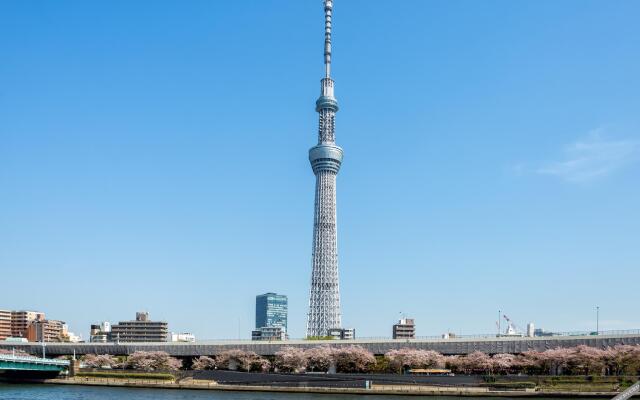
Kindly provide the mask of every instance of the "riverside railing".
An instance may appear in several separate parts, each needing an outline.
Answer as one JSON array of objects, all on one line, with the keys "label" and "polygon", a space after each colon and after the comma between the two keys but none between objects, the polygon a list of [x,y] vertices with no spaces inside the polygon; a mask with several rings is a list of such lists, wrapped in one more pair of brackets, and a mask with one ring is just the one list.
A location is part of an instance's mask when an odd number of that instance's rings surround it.
[{"label": "riverside railing", "polygon": [[[451,334],[447,337],[442,337],[446,335],[417,336],[411,339],[396,339],[386,336],[376,336],[356,337],[356,339],[340,341],[343,342],[356,341],[389,341],[391,340],[401,342],[416,340],[448,340],[463,339],[467,340],[472,339],[498,339],[521,338],[526,338],[527,336],[523,334],[517,335],[509,335],[493,333],[485,333],[483,334]],[[535,336],[532,338],[564,337],[587,336],[612,336],[635,335],[640,335],[640,329],[634,329],[630,330],[600,330],[599,332],[591,331],[575,331],[553,332],[544,332],[543,334]],[[250,342],[257,343],[261,342],[250,339],[205,339],[196,341],[195,343],[218,343],[222,344],[227,343]],[[289,338],[288,341],[303,341],[312,343],[317,342],[330,341],[333,339],[315,339],[309,340],[305,338]],[[280,340],[262,340],[262,342],[282,342]]]}]

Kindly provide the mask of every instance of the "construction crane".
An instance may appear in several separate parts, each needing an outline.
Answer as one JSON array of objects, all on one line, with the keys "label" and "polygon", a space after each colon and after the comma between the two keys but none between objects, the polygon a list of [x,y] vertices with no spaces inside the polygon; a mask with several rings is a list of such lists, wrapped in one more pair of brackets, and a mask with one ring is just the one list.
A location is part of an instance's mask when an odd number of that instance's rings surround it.
[{"label": "construction crane", "polygon": [[516,324],[505,314],[503,314],[503,318],[507,321],[507,327],[504,333],[505,336],[523,336],[523,334],[519,332],[519,330]]}]

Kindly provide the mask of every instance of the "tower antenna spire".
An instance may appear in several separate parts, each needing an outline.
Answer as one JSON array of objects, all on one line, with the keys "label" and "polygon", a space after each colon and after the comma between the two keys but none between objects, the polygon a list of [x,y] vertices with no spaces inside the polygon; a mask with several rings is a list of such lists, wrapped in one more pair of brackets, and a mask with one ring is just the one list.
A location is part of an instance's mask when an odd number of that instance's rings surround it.
[{"label": "tower antenna spire", "polygon": [[324,55],[325,71],[325,75],[328,79],[330,77],[331,61],[331,40],[332,20],[333,0],[324,0],[325,20],[325,40]]}]

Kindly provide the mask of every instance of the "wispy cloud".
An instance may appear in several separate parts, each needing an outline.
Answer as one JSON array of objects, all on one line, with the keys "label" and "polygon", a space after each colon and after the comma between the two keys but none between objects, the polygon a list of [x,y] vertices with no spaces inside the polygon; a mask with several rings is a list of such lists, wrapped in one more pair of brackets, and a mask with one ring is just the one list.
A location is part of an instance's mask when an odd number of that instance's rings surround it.
[{"label": "wispy cloud", "polygon": [[576,183],[583,183],[605,177],[637,160],[640,152],[640,142],[633,140],[608,140],[602,136],[602,130],[595,130],[584,138],[565,147],[563,160],[548,163],[535,170],[540,174],[555,176],[569,182]]}]

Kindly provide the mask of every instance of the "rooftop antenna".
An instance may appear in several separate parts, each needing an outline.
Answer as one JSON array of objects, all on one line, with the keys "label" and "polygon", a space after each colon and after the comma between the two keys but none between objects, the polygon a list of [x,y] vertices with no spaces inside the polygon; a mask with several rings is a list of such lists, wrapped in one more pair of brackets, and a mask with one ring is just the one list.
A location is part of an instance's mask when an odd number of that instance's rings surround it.
[{"label": "rooftop antenna", "polygon": [[333,0],[324,0],[325,18],[325,43],[324,52],[325,74],[326,78],[330,78],[331,60],[331,40],[332,18]]}]

